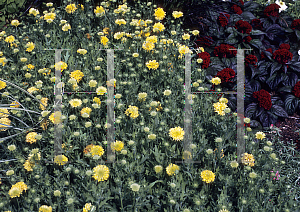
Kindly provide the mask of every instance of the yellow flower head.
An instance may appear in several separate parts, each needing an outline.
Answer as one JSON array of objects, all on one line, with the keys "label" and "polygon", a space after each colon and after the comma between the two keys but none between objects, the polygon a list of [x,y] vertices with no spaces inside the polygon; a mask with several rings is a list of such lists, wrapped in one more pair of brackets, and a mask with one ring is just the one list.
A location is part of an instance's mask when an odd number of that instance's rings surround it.
[{"label": "yellow flower head", "polygon": [[28,42],[26,45],[27,48],[26,51],[30,52],[35,48],[35,44],[32,42]]},{"label": "yellow flower head", "polygon": [[90,117],[90,112],[91,114],[92,109],[88,107],[86,107],[81,110],[81,115],[82,117],[84,113],[85,114],[87,115],[83,117],[87,117],[86,118]]},{"label": "yellow flower head", "polygon": [[156,10],[155,8],[155,12],[154,16],[155,14],[155,19],[159,20],[163,20],[165,18],[166,14],[162,8],[157,8]]},{"label": "yellow flower head", "polygon": [[43,205],[39,208],[39,212],[52,212],[52,207],[51,206]]},{"label": "yellow flower head", "polygon": [[45,19],[47,23],[49,23],[54,22],[52,21],[56,18],[56,14],[54,13],[48,13],[44,15],[44,21]]},{"label": "yellow flower head", "polygon": [[70,24],[66,24],[62,26],[62,30],[65,31],[67,31],[71,29],[71,25]]},{"label": "yellow flower head", "polygon": [[93,155],[91,156],[99,155],[97,156],[102,156],[104,154],[104,150],[102,146],[97,145],[93,145],[90,150],[90,153]]},{"label": "yellow flower head", "polygon": [[27,134],[26,137],[26,142],[31,144],[36,142],[38,140],[35,138],[37,134],[36,132],[31,132]]},{"label": "yellow flower head", "polygon": [[190,39],[190,35],[185,33],[182,37],[184,41],[185,40],[189,40]]},{"label": "yellow flower head", "polygon": [[[41,105],[40,103],[40,108],[41,110],[45,110],[47,106],[48,98],[43,98],[40,100],[42,103]],[[44,105],[45,105],[45,106],[44,107]]]},{"label": "yellow flower head", "polygon": [[122,38],[125,33],[123,32],[118,32],[114,34],[114,38],[118,40]]},{"label": "yellow flower head", "polygon": [[98,97],[94,97],[93,101],[97,103],[99,106],[101,103],[101,102],[99,98]]},{"label": "yellow flower head", "polygon": [[28,64],[27,66],[28,70],[29,68],[30,70],[35,68],[35,66],[31,64]]},{"label": "yellow flower head", "polygon": [[94,12],[98,18],[98,16],[101,16],[105,14],[105,10],[104,9],[101,5],[100,8],[98,5],[95,10],[94,8]]},{"label": "yellow flower head", "polygon": [[175,11],[174,10],[172,14],[175,19],[183,16],[183,13],[181,12]]},{"label": "yellow flower head", "polygon": [[14,36],[13,35],[9,35],[11,36],[6,37],[5,42],[10,43],[14,42],[15,40]]},{"label": "yellow flower head", "polygon": [[16,108],[20,107],[20,105],[17,101],[13,101],[15,102],[12,102],[10,107]]},{"label": "yellow flower head", "polygon": [[55,69],[58,70],[64,71],[62,70],[64,70],[69,66],[64,62],[61,61],[55,64]]},{"label": "yellow flower head", "polygon": [[174,127],[176,128],[172,128],[169,130],[169,134],[173,139],[174,140],[178,141],[183,140],[185,132],[184,134],[184,132],[182,128],[180,127]]},{"label": "yellow flower head", "polygon": [[[8,126],[9,126],[11,125],[11,120],[8,118],[0,118],[0,131],[5,131],[9,128]],[[6,124],[7,125],[8,125],[7,127]],[[4,129],[1,129],[2,128]]]},{"label": "yellow flower head", "polygon": [[57,155],[56,157],[55,155],[54,162],[55,163],[59,165],[64,165],[68,162],[68,158],[66,156],[62,155]]},{"label": "yellow flower head", "polygon": [[62,122],[61,118],[61,114],[62,115],[60,111],[55,111],[57,112],[53,113],[49,116],[49,121],[50,119],[52,123],[56,124],[60,124]]},{"label": "yellow flower head", "polygon": [[153,26],[153,32],[161,31],[165,30],[165,28],[163,24],[159,23],[155,23]]},{"label": "yellow flower head", "polygon": [[96,89],[97,95],[104,95],[107,91],[107,89],[105,87],[101,86]]},{"label": "yellow flower head", "polygon": [[77,8],[76,8],[75,4],[70,4],[68,5],[67,5],[65,9],[67,13],[70,13],[68,14],[73,13],[74,13]]},{"label": "yellow flower head", "polygon": [[87,53],[87,50],[83,49],[79,49],[78,48],[77,53],[84,55]]},{"label": "yellow flower head", "polygon": [[256,139],[260,139],[261,140],[265,138],[265,134],[262,132],[257,132],[256,135]]},{"label": "yellow flower head", "polygon": [[154,35],[154,36],[147,37],[146,40],[148,42],[157,43],[157,36]]},{"label": "yellow flower head", "polygon": [[6,58],[5,57],[1,57],[3,58],[0,58],[0,65],[2,62],[2,66],[4,66],[6,64],[5,60],[6,62]]},{"label": "yellow flower head", "polygon": [[205,170],[201,172],[201,177],[204,182],[209,183],[213,182],[215,179],[215,175],[212,171],[208,170]]},{"label": "yellow flower head", "polygon": [[171,163],[171,165],[170,163],[166,169],[167,174],[170,176],[175,175],[177,169],[179,172],[179,166]]},{"label": "yellow flower head", "polygon": [[109,168],[107,166],[103,165],[99,165],[93,168],[93,178],[96,180],[98,180],[98,182],[106,180],[109,178]]},{"label": "yellow flower head", "polygon": [[39,14],[39,11],[37,9],[31,8],[30,7],[29,14],[31,14],[35,16]]},{"label": "yellow flower head", "polygon": [[8,109],[2,108],[0,108],[0,118],[5,118],[9,117],[9,113]]},{"label": "yellow flower head", "polygon": [[226,98],[220,98],[219,101],[220,103],[224,103],[227,104],[228,103],[228,99]]},{"label": "yellow flower head", "polygon": [[11,198],[20,197],[21,193],[22,195],[22,190],[18,187],[14,186],[13,185],[9,191],[9,194]]},{"label": "yellow flower head", "polygon": [[120,25],[124,24],[122,25],[126,25],[127,22],[123,19],[118,19],[114,22],[117,24]]},{"label": "yellow flower head", "polygon": [[179,47],[178,50],[181,55],[184,54],[185,55],[187,53],[191,53],[191,50],[189,49],[190,48],[184,45],[183,45]]},{"label": "yellow flower head", "polygon": [[218,85],[221,83],[221,79],[218,77],[214,77],[216,78],[212,78],[212,80],[211,80],[213,84]]},{"label": "yellow flower head", "polygon": [[159,63],[157,62],[155,61],[157,60],[150,60],[150,61],[146,63],[146,66],[150,69],[155,69],[155,70],[159,67]]},{"label": "yellow flower head", "polygon": [[145,41],[142,46],[142,48],[148,51],[149,51],[155,48],[155,44],[151,42]]},{"label": "yellow flower head", "polygon": [[255,160],[253,155],[252,154],[244,153],[242,157],[242,162],[244,165],[248,165],[252,167],[253,165],[254,167],[254,164]]},{"label": "yellow flower head", "polygon": [[33,169],[32,168],[36,165],[34,163],[30,163],[29,159],[28,161],[27,159],[26,161],[23,165],[25,170],[29,171],[33,171]]},{"label": "yellow flower head", "polygon": [[119,151],[120,152],[124,147],[124,143],[121,141],[117,141],[113,143],[111,143],[111,147],[112,151]]},{"label": "yellow flower head", "polygon": [[125,113],[128,117],[130,114],[130,117],[134,119],[138,117],[139,115],[138,111],[138,107],[129,105],[129,107],[125,112]]},{"label": "yellow flower head", "polygon": [[77,70],[75,71],[74,71],[70,73],[70,77],[76,79],[78,83],[80,80],[81,82],[82,77],[84,76],[83,72],[79,71],[81,70]]},{"label": "yellow flower head", "polygon": [[106,45],[109,40],[106,36],[101,36],[101,43],[104,45]]},{"label": "yellow flower head", "polygon": [[0,90],[6,87],[8,85],[6,83],[0,80]]},{"label": "yellow flower head", "polygon": [[11,23],[12,26],[16,26],[16,27],[20,24],[18,20],[12,20]]}]

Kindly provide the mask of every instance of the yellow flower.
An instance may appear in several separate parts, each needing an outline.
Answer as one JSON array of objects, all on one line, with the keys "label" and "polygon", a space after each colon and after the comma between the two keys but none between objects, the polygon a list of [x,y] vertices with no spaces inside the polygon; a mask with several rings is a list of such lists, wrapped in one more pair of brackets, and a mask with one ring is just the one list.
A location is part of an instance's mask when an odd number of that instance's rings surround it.
[{"label": "yellow flower", "polygon": [[224,116],[225,114],[224,109],[225,111],[225,108],[229,107],[224,103],[216,102],[218,103],[215,103],[213,104],[215,111],[216,112],[220,115]]},{"label": "yellow flower", "polygon": [[154,16],[155,14],[155,19],[159,20],[163,20],[165,18],[166,14],[162,8],[157,8],[156,10],[155,8],[155,12]]},{"label": "yellow flower", "polygon": [[111,143],[111,147],[112,151],[119,151],[119,152],[123,149],[124,145],[125,144],[121,141],[117,141],[113,143]]},{"label": "yellow flower", "polygon": [[87,53],[87,50],[83,49],[79,49],[78,48],[77,53],[84,55]]},{"label": "yellow flower", "polygon": [[174,175],[175,175],[176,170],[180,171],[179,170],[179,166],[176,165],[171,163],[171,165],[170,163],[166,169],[166,171],[169,176]]},{"label": "yellow flower", "polygon": [[80,80],[81,82],[82,77],[84,76],[83,72],[79,71],[81,70],[77,70],[75,71],[74,71],[70,73],[70,77],[76,79],[78,83]]},{"label": "yellow flower", "polygon": [[[42,98],[41,100],[42,104],[40,104],[40,106],[41,110],[45,110],[47,106],[48,98]],[[44,105],[46,106],[43,106]]]},{"label": "yellow flower", "polygon": [[5,42],[10,43],[14,42],[15,40],[14,36],[13,35],[9,35],[11,36],[6,37]]},{"label": "yellow flower", "polygon": [[156,165],[154,168],[154,169],[157,174],[161,172],[163,169],[164,168],[160,165]]},{"label": "yellow flower", "polygon": [[107,91],[107,89],[105,87],[101,86],[96,89],[97,95],[102,95],[106,93]]},{"label": "yellow flower", "polygon": [[27,66],[28,70],[29,68],[30,70],[35,68],[35,66],[31,64],[28,64]]},{"label": "yellow flower", "polygon": [[171,128],[169,131],[169,135],[174,139],[172,140],[180,141],[178,140],[183,140],[185,132],[184,134],[184,132],[182,128],[180,127],[174,127],[176,128]]},{"label": "yellow flower", "polygon": [[9,117],[9,113],[8,109],[2,108],[0,108],[0,118],[5,118]]},{"label": "yellow flower", "polygon": [[86,203],[83,209],[83,212],[87,212],[91,210],[92,206],[92,204],[90,203]]},{"label": "yellow flower", "polygon": [[257,132],[256,135],[256,139],[260,139],[261,140],[265,138],[265,134],[262,132]]},{"label": "yellow flower", "polygon": [[107,166],[103,165],[99,165],[93,168],[94,175],[93,173],[93,178],[96,180],[98,180],[98,182],[106,180],[109,178],[109,168]]},{"label": "yellow flower", "polygon": [[138,111],[138,107],[129,105],[129,107],[125,112],[125,113],[128,117],[130,114],[130,117],[134,119],[138,117],[139,115]]},{"label": "yellow flower", "polygon": [[31,144],[36,142],[38,140],[35,138],[37,134],[36,132],[31,132],[27,134],[26,137],[26,142]]},{"label": "yellow flower", "polygon": [[39,91],[40,90],[34,87],[30,87],[30,88],[26,90],[31,94],[35,91]]},{"label": "yellow flower", "polygon": [[[5,129],[0,129],[0,131],[6,131],[8,127],[9,126],[10,126],[11,122],[11,120],[7,118],[0,118],[0,128],[4,128]],[[9,125],[8,126],[7,126],[5,125]]]},{"label": "yellow flower", "polygon": [[68,158],[66,156],[62,155],[57,155],[56,157],[55,155],[54,162],[55,163],[59,165],[64,165],[68,162]]},{"label": "yellow flower", "polygon": [[23,62],[27,62],[28,59],[26,58],[20,58],[20,61]]},{"label": "yellow flower", "polygon": [[190,39],[190,35],[185,33],[182,37],[184,41],[185,40],[189,40]]},{"label": "yellow flower", "polygon": [[197,34],[198,36],[199,32],[198,30],[194,30],[193,29],[192,34],[196,36]]},{"label": "yellow flower", "polygon": [[146,63],[146,66],[150,69],[155,69],[155,70],[159,67],[159,63],[157,62],[155,61],[157,60],[150,60],[150,61]]},{"label": "yellow flower", "polygon": [[191,53],[191,50],[189,49],[190,48],[184,45],[183,45],[179,47],[178,50],[181,55],[184,54],[185,55],[187,53]]},{"label": "yellow flower", "polygon": [[211,82],[216,85],[219,85],[221,83],[221,79],[218,77],[214,77],[216,78],[212,78]]},{"label": "yellow flower", "polygon": [[148,42],[157,43],[157,36],[149,36],[151,37],[147,37],[146,40]]},{"label": "yellow flower", "polygon": [[143,92],[144,93],[139,93],[138,96],[138,100],[141,101],[145,101],[146,96],[147,98],[147,93]]},{"label": "yellow flower", "polygon": [[34,163],[30,163],[29,159],[28,161],[27,159],[26,161],[23,165],[25,170],[29,171],[33,171],[33,169],[32,168],[36,165]]},{"label": "yellow flower", "polygon": [[64,71],[62,70],[64,70],[69,66],[64,62],[61,61],[55,64],[55,69],[58,70]]},{"label": "yellow flower", "polygon": [[18,20],[12,20],[11,23],[12,26],[18,26],[20,24]]},{"label": "yellow flower", "polygon": [[101,105],[101,102],[99,98],[98,97],[94,97],[93,101],[97,103],[99,105]]},{"label": "yellow flower", "polygon": [[73,13],[74,13],[77,8],[76,8],[75,4],[70,4],[68,5],[67,5],[65,9],[67,13],[70,13],[68,14]]},{"label": "yellow flower", "polygon": [[208,170],[205,170],[201,172],[201,177],[204,182],[209,183],[213,182],[215,179],[215,175],[212,171]]},{"label": "yellow flower", "polygon": [[81,115],[82,117],[84,113],[85,115],[85,112],[88,116],[85,118],[89,117],[92,110],[91,108],[87,107],[86,107],[81,110]]},{"label": "yellow flower", "polygon": [[35,44],[32,42],[28,42],[26,45],[27,48],[26,51],[30,52],[35,48]]},{"label": "yellow flower", "polygon": [[226,98],[220,98],[219,101],[220,103],[224,103],[227,104],[228,103],[228,99]]},{"label": "yellow flower", "polygon": [[44,15],[44,20],[48,21],[46,22],[49,23],[54,22],[52,21],[56,18],[56,14],[54,13],[48,13]]},{"label": "yellow flower", "polygon": [[172,14],[175,19],[183,16],[183,13],[181,12],[175,11],[174,10]]},{"label": "yellow flower", "polygon": [[98,18],[98,16],[101,16],[105,14],[105,10],[104,9],[101,5],[100,8],[98,5],[95,10],[94,8],[94,12]]},{"label": "yellow flower", "polygon": [[104,35],[105,34],[109,34],[109,32],[107,31],[111,30],[107,27],[106,26],[103,30]]},{"label": "yellow flower", "polygon": [[153,32],[162,31],[165,29],[164,25],[160,23],[155,23],[153,26]]},{"label": "yellow flower", "polygon": [[6,83],[0,80],[0,90],[6,87],[8,85]]},{"label": "yellow flower", "polygon": [[230,212],[226,209],[223,209],[218,212]]},{"label": "yellow flower", "polygon": [[148,51],[149,51],[155,48],[155,44],[151,42],[145,41],[142,46],[142,48]]},{"label": "yellow flower", "polygon": [[104,150],[102,146],[97,145],[93,145],[90,150],[90,153],[93,155],[91,156],[99,155],[97,156],[102,156],[104,154]]},{"label": "yellow flower", "polygon": [[80,6],[82,11],[84,10],[84,6],[81,4],[77,5]]},{"label": "yellow flower", "polygon": [[101,43],[104,45],[106,45],[109,40],[106,36],[101,36]]},{"label": "yellow flower", "polygon": [[12,105],[10,107],[16,108],[20,107],[20,104],[16,101],[15,101],[11,103]]},{"label": "yellow flower", "polygon": [[231,167],[233,168],[237,168],[239,164],[238,163],[237,161],[234,161],[230,162]]},{"label": "yellow flower", "polygon": [[59,111],[54,112],[56,113],[52,113],[49,117],[49,121],[50,119],[52,123],[56,124],[60,124],[62,120],[61,119],[61,112]]},{"label": "yellow flower", "polygon": [[71,25],[69,24],[64,24],[66,25],[62,26],[62,30],[65,31],[69,31],[67,30],[71,29]]},{"label": "yellow flower", "polygon": [[124,19],[118,19],[114,22],[119,25],[125,24],[124,25],[127,23]]},{"label": "yellow flower", "polygon": [[252,154],[244,153],[242,156],[242,162],[244,165],[248,165],[252,167],[253,165],[254,167],[254,164],[255,160],[253,155]]},{"label": "yellow flower", "polygon": [[122,38],[124,34],[124,32],[118,32],[114,34],[114,38],[118,40]]},{"label": "yellow flower", "polygon": [[51,206],[43,205],[39,208],[39,212],[52,212],[52,207]]},{"label": "yellow flower", "polygon": [[29,14],[31,14],[35,16],[39,14],[39,11],[37,9],[31,8],[30,7]]},{"label": "yellow flower", "polygon": [[69,101],[70,104],[73,108],[81,106],[82,102],[80,99],[73,99]]},{"label": "yellow flower", "polygon": [[22,190],[18,187],[14,186],[13,185],[9,191],[9,194],[11,198],[18,197],[20,197],[21,193],[22,195]]}]

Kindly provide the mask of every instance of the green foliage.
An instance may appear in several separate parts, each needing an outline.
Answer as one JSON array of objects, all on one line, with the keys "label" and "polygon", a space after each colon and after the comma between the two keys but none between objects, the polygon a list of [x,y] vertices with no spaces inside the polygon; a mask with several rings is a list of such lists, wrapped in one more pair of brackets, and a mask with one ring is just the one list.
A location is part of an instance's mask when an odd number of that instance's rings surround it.
[{"label": "green foliage", "polygon": [[23,9],[26,3],[26,0],[0,0],[0,29],[2,29],[5,24],[9,22],[9,20],[16,18],[16,14],[22,9]]}]

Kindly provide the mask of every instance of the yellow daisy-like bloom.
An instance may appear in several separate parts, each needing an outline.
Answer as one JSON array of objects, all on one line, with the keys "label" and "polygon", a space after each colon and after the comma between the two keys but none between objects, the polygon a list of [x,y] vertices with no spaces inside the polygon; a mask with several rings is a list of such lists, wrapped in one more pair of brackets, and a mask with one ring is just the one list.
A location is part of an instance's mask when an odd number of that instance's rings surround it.
[{"label": "yellow daisy-like bloom", "polygon": [[0,58],[0,65],[2,62],[2,66],[3,66],[7,63],[5,62],[6,58],[5,57],[1,57],[3,58]]},{"label": "yellow daisy-like bloom", "polygon": [[54,162],[55,163],[59,165],[64,165],[68,162],[68,158],[66,156],[62,155],[57,155],[56,157],[55,155]]},{"label": "yellow daisy-like bloom", "polygon": [[99,155],[97,156],[102,156],[104,153],[104,148],[103,150],[102,146],[97,145],[93,145],[90,150],[90,153],[93,155],[91,156]]},{"label": "yellow daisy-like bloom", "polygon": [[12,185],[21,189],[22,191],[26,190],[25,191],[28,189],[27,185],[23,182],[19,182],[17,183],[14,185]]},{"label": "yellow daisy-like bloom", "polygon": [[123,32],[118,32],[114,34],[114,38],[118,40],[122,38],[125,33]]},{"label": "yellow daisy-like bloom", "polygon": [[96,89],[97,95],[104,95],[107,91],[107,89],[105,87],[101,86]]},{"label": "yellow daisy-like bloom", "polygon": [[183,13],[181,12],[175,11],[174,10],[172,14],[175,19],[176,19],[183,16]]},{"label": "yellow daisy-like bloom", "polygon": [[261,140],[265,138],[265,134],[262,132],[257,132],[256,134],[256,138]]},{"label": "yellow daisy-like bloom", "polygon": [[194,30],[193,29],[192,34],[196,36],[197,34],[198,36],[199,32],[198,30]]},{"label": "yellow daisy-like bloom", "polygon": [[57,70],[61,70],[62,71],[66,69],[67,69],[68,65],[64,62],[61,61],[55,64],[55,69]]},{"label": "yellow daisy-like bloom", "polygon": [[103,30],[104,35],[105,34],[109,34],[109,32],[107,32],[111,30],[107,27],[106,26]]},{"label": "yellow daisy-like bloom", "polygon": [[153,26],[153,32],[161,31],[165,30],[165,28],[163,24],[159,23],[155,23]]},{"label": "yellow daisy-like bloom", "polygon": [[228,107],[225,103],[218,102],[213,104],[215,111],[216,112],[220,115],[223,115],[221,116],[225,115],[224,109]]},{"label": "yellow daisy-like bloom", "polygon": [[145,21],[141,19],[140,19],[137,24],[137,26],[142,27],[147,27],[147,25]]},{"label": "yellow daisy-like bloom", "polygon": [[35,16],[39,14],[39,11],[37,9],[31,8],[30,7],[29,14],[31,14]]},{"label": "yellow daisy-like bloom", "polygon": [[78,83],[80,80],[81,82],[82,77],[84,76],[83,72],[79,71],[81,70],[77,70],[75,71],[74,71],[70,73],[70,77],[76,79]]},{"label": "yellow daisy-like bloom", "polygon": [[83,209],[83,212],[89,212],[91,210],[92,204],[90,203],[86,203]]},{"label": "yellow daisy-like bloom", "polygon": [[220,98],[219,101],[220,103],[224,103],[227,104],[228,103],[228,99],[226,98]]},{"label": "yellow daisy-like bloom", "polygon": [[80,99],[73,99],[69,101],[70,104],[73,108],[81,106],[82,102]]},{"label": "yellow daisy-like bloom", "polygon": [[17,101],[13,101],[15,102],[12,102],[10,107],[16,108],[20,107],[20,105]]},{"label": "yellow daisy-like bloom", "polygon": [[98,182],[106,180],[109,178],[109,168],[107,166],[103,165],[99,165],[93,168],[94,175],[93,173],[93,178],[96,180],[98,180]]},{"label": "yellow daisy-like bloom", "polygon": [[20,24],[18,20],[12,20],[11,23],[12,26],[18,26]]},{"label": "yellow daisy-like bloom", "polygon": [[100,8],[98,5],[95,10],[94,8],[94,12],[98,18],[98,16],[101,16],[105,14],[105,10],[104,9],[101,5]]},{"label": "yellow daisy-like bloom", "polygon": [[13,186],[12,187],[9,191],[9,194],[11,198],[20,197],[21,193],[22,195],[22,190],[20,188]]},{"label": "yellow daisy-like bloom", "polygon": [[[8,126],[9,126],[11,125],[11,120],[7,118],[0,118],[0,128],[4,128],[5,129],[0,129],[0,131],[5,131],[9,128]],[[7,125],[8,125],[7,127],[6,124]]]},{"label": "yellow daisy-like bloom", "polygon": [[55,111],[57,112],[53,113],[49,116],[49,121],[50,119],[52,123],[56,124],[60,124],[62,122],[61,115],[62,115],[60,111]]},{"label": "yellow daisy-like bloom", "polygon": [[155,44],[151,42],[145,41],[142,46],[142,48],[148,51],[149,51],[155,48]]},{"label": "yellow daisy-like bloom", "polygon": [[2,108],[0,108],[0,118],[5,118],[9,117],[9,113],[8,109]]},{"label": "yellow daisy-like bloom", "polygon": [[71,4],[67,5],[65,9],[67,13],[70,13],[68,14],[73,13],[76,11],[77,7],[76,8],[75,4]]},{"label": "yellow daisy-like bloom", "polygon": [[6,87],[8,85],[6,83],[0,80],[0,90]]},{"label": "yellow daisy-like bloom", "polygon": [[209,183],[213,182],[215,179],[215,175],[212,171],[208,170],[205,170],[201,172],[201,177],[204,182]]},{"label": "yellow daisy-like bloom", "polygon": [[176,128],[172,128],[169,130],[169,134],[173,139],[174,140],[178,141],[183,140],[185,132],[184,134],[184,132],[182,128],[180,127],[174,127]]},{"label": "yellow daisy-like bloom", "polygon": [[28,42],[26,45],[27,48],[26,51],[30,52],[35,48],[35,44],[32,42]]},{"label": "yellow daisy-like bloom", "polygon": [[87,50],[83,49],[79,49],[78,48],[77,53],[84,55],[87,53]]},{"label": "yellow daisy-like bloom", "polygon": [[255,160],[253,155],[252,154],[244,153],[242,157],[242,162],[244,165],[248,165],[252,167],[254,166],[254,164]]},{"label": "yellow daisy-like bloom", "polygon": [[190,48],[184,45],[183,45],[179,47],[178,50],[181,55],[184,54],[185,55],[187,53],[191,53],[191,50],[189,49]]},{"label": "yellow daisy-like bloom", "polygon": [[223,209],[218,212],[230,212],[226,209]]},{"label": "yellow daisy-like bloom", "polygon": [[49,23],[54,22],[52,21],[56,18],[56,14],[54,13],[48,13],[44,15],[44,21],[45,19],[47,23]]},{"label": "yellow daisy-like bloom", "polygon": [[155,8],[155,12],[154,16],[155,14],[155,19],[159,20],[163,20],[165,18],[166,14],[162,8],[157,8],[156,10]]},{"label": "yellow daisy-like bloom", "polygon": [[101,102],[99,98],[98,97],[94,97],[93,101],[97,103],[99,105],[101,105]]},{"label": "yellow daisy-like bloom", "polygon": [[5,42],[10,43],[14,42],[15,40],[14,36],[13,35],[9,35],[11,36],[6,37]]},{"label": "yellow daisy-like bloom", "polygon": [[[46,97],[42,98],[40,101],[43,103],[41,105],[40,103],[40,108],[41,110],[45,110],[47,106],[48,98],[44,98]],[[46,106],[43,106],[44,105]]]},{"label": "yellow daisy-like bloom", "polygon": [[101,43],[104,45],[106,45],[109,40],[106,36],[101,36]]},{"label": "yellow daisy-like bloom", "polygon": [[43,205],[39,208],[39,212],[52,212],[52,207],[51,206]]},{"label": "yellow daisy-like bloom", "polygon": [[90,116],[90,112],[91,114],[92,109],[88,107],[86,107],[82,109],[80,113],[81,113],[81,116],[84,116],[82,115],[86,113],[88,116],[85,118],[89,118]]},{"label": "yellow daisy-like bloom", "polygon": [[150,61],[146,63],[146,66],[150,69],[155,69],[155,70],[159,67],[159,63],[157,62],[155,61],[157,60],[150,60]]},{"label": "yellow daisy-like bloom", "polygon": [[221,79],[218,77],[214,77],[216,78],[212,78],[211,82],[216,85],[219,85],[221,83]]},{"label": "yellow daisy-like bloom", "polygon": [[65,31],[67,31],[71,29],[71,25],[70,24],[66,24],[62,26],[62,30]]},{"label": "yellow daisy-like bloom", "polygon": [[146,40],[148,42],[157,43],[158,39],[157,41],[157,36],[149,36],[151,37],[147,37]]},{"label": "yellow daisy-like bloom", "polygon": [[26,161],[23,165],[25,170],[29,171],[33,171],[33,169],[32,168],[36,165],[34,163],[30,163],[29,159],[28,161],[27,159]]},{"label": "yellow daisy-like bloom", "polygon": [[144,93],[139,93],[138,96],[138,100],[141,101],[145,101],[146,97],[147,97],[147,93],[143,92]]},{"label": "yellow daisy-like bloom", "polygon": [[190,39],[190,35],[185,33],[182,37],[184,41],[185,40],[189,40]]},{"label": "yellow daisy-like bloom", "polygon": [[111,147],[112,151],[119,151],[120,152],[124,147],[124,143],[121,141],[117,141],[113,143],[111,143]]},{"label": "yellow daisy-like bloom", "polygon": [[171,165],[170,163],[166,169],[167,174],[170,176],[175,175],[176,170],[180,171],[179,170],[179,166],[176,165],[171,163]]},{"label": "yellow daisy-like bloom", "polygon": [[31,132],[27,134],[26,137],[26,142],[31,144],[36,142],[38,140],[35,138],[37,134],[36,132]]},{"label": "yellow daisy-like bloom", "polygon": [[129,105],[129,107],[125,112],[125,113],[128,117],[130,114],[130,117],[134,119],[138,117],[139,115],[138,111],[138,107]]},{"label": "yellow daisy-like bloom", "polygon": [[127,22],[123,19],[117,19],[115,22],[116,24],[120,25],[124,24],[125,26]]},{"label": "yellow daisy-like bloom", "polygon": [[83,11],[84,10],[84,6],[81,4],[77,5],[80,6],[81,10]]}]

